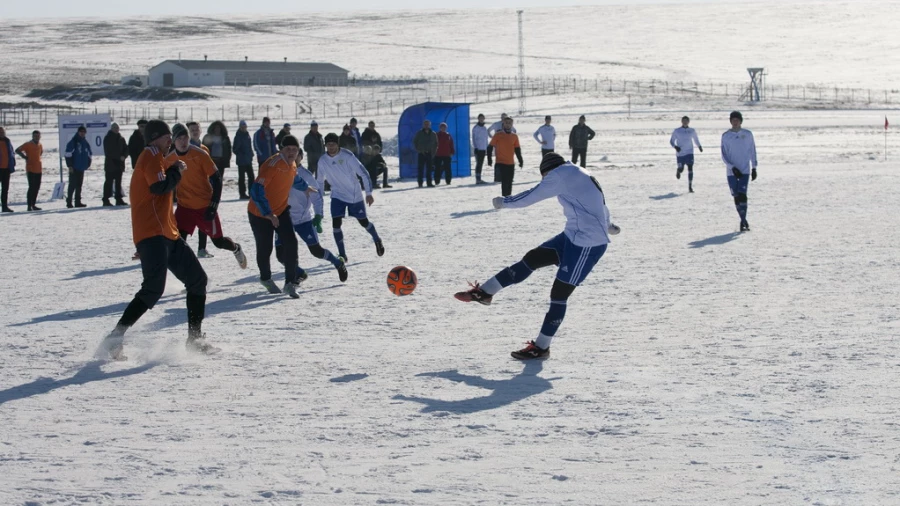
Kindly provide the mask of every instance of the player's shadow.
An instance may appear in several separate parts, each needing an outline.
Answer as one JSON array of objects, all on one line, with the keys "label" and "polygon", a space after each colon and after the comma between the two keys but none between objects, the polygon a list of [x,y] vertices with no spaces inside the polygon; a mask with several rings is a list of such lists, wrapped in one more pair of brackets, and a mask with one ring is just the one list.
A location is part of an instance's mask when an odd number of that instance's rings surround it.
[{"label": "player's shadow", "polygon": [[546,379],[537,375],[542,371],[543,361],[528,361],[520,374],[504,380],[491,380],[476,376],[462,374],[455,370],[417,374],[422,377],[437,377],[492,391],[489,395],[454,401],[448,401],[430,398],[400,395],[395,395],[393,399],[416,402],[423,404],[422,413],[438,412],[448,412],[456,414],[467,414],[494,409],[506,406],[546,391],[552,389],[551,381],[559,378]]},{"label": "player's shadow", "polygon": [[[130,301],[105,306],[78,310],[72,310],[50,314],[34,318],[29,321],[11,324],[7,326],[15,327],[31,325],[48,322],[54,322],[110,316],[120,316],[127,306]],[[160,299],[160,303],[164,303],[176,298],[183,298],[184,294],[170,294],[164,296]]]},{"label": "player's shadow", "polygon": [[39,378],[31,382],[0,391],[0,406],[7,402],[44,394],[63,387],[81,385],[92,382],[139,374],[154,368],[160,362],[152,362],[139,366],[127,369],[109,372],[104,372],[100,367],[106,362],[97,360],[90,362],[75,373],[73,377],[62,379],[54,379],[45,377]]},{"label": "player's shadow", "polygon": [[74,280],[91,277],[114,274],[135,270],[139,270],[142,266],[139,262],[134,264],[112,268],[96,270],[83,271],[73,275],[65,280]]},{"label": "player's shadow", "polygon": [[662,200],[674,198],[678,197],[680,195],[673,192],[669,192],[671,193],[660,195],[652,196],[648,197],[653,200]]},{"label": "player's shadow", "polygon": [[464,217],[480,215],[494,212],[497,210],[491,209],[486,210],[477,210],[473,211],[457,212],[451,213],[451,219],[465,218]]},{"label": "player's shadow", "polygon": [[[264,292],[255,292],[213,301],[208,301],[206,305],[206,314],[211,315],[250,310],[282,301],[282,297],[274,297]],[[185,306],[167,308],[164,315],[156,322],[150,325],[151,329],[158,330],[186,324]]]},{"label": "player's shadow", "polygon": [[[335,274],[335,270],[334,266],[326,262],[311,268],[304,268],[308,275],[317,275],[321,273],[328,273]],[[232,286],[259,282],[259,274],[238,279],[233,282]],[[281,267],[281,264],[273,263],[273,270],[271,279],[275,281],[279,284],[284,280],[284,274],[283,269],[279,272],[275,270],[276,266]],[[353,273],[352,267],[369,263],[369,260],[345,264],[352,278]],[[312,290],[303,290],[308,280],[300,285],[300,291],[314,291]]]},{"label": "player's shadow", "polygon": [[706,246],[721,245],[730,242],[738,237],[741,233],[735,232],[724,234],[700,240],[694,241],[688,244],[692,248],[701,248]]}]

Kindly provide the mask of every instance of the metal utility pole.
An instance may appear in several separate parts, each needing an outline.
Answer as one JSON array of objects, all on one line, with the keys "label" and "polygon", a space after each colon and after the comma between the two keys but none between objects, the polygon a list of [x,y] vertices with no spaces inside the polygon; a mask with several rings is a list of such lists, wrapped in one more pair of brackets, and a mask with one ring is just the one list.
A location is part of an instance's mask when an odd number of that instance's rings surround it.
[{"label": "metal utility pole", "polygon": [[522,10],[517,10],[518,22],[518,61],[519,97],[519,109],[518,114],[520,115],[524,114],[526,109],[525,96],[525,85],[524,62],[524,47],[523,24],[522,16],[524,11]]}]

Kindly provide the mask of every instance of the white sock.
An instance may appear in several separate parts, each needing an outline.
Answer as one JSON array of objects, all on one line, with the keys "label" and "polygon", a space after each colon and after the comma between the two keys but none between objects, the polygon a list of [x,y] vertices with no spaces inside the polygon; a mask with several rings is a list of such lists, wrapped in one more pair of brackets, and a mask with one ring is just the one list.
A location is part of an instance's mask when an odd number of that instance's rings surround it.
[{"label": "white sock", "polygon": [[494,276],[487,281],[481,285],[481,289],[489,295],[493,295],[500,291],[503,288],[499,281]]},{"label": "white sock", "polygon": [[554,336],[547,336],[541,333],[540,332],[538,336],[534,341],[535,345],[543,349],[546,349],[550,347],[550,344]]}]

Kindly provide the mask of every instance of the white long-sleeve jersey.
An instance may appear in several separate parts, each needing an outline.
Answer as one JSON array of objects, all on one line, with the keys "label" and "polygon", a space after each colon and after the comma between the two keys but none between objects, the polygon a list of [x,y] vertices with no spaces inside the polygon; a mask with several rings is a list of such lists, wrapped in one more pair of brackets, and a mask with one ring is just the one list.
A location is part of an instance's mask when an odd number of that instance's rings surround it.
[{"label": "white long-sleeve jersey", "polygon": [[541,144],[541,149],[555,150],[555,141],[556,135],[555,128],[551,125],[545,125],[540,126],[534,133],[533,136],[538,143],[545,142],[545,144]]},{"label": "white long-sleeve jersey", "polygon": [[749,174],[751,169],[757,168],[757,155],[755,143],[753,135],[751,131],[746,129],[741,129],[737,131],[731,129],[723,133],[721,141],[721,151],[723,162],[725,163],[727,175],[732,175],[732,167],[736,168],[744,175]]},{"label": "white long-sleeve jersey", "polygon": [[693,154],[694,150],[694,144],[701,148],[701,144],[694,128],[688,127],[679,127],[674,130],[670,138],[670,144],[673,148],[677,146],[681,150],[676,154],[679,156]]},{"label": "white long-sleeve jersey", "polygon": [[337,199],[347,203],[354,203],[362,201],[363,197],[357,176],[362,178],[366,195],[372,195],[372,184],[370,175],[352,152],[342,147],[334,157],[325,152],[318,161],[317,172],[317,180],[321,188],[326,180],[330,185],[332,199]]},{"label": "white long-sleeve jersey", "polygon": [[[490,138],[499,131],[502,130],[502,120],[494,123],[488,128],[488,132]],[[516,133],[515,127],[512,127],[511,132]]]},{"label": "white long-sleeve jersey", "polygon": [[314,188],[317,191],[308,195],[304,192],[292,187],[289,193],[290,214],[292,223],[296,225],[308,222],[314,218],[311,209],[318,215],[323,215],[323,199],[321,187],[318,183],[313,175],[304,167],[298,165],[296,177],[304,180],[310,188]]},{"label": "white long-sleeve jersey", "polygon": [[593,247],[609,243],[610,214],[605,202],[605,198],[596,180],[585,170],[568,161],[546,175],[538,185],[522,193],[504,198],[502,207],[519,208],[525,207],[555,196],[562,206],[566,220],[564,233],[575,245],[583,247]]},{"label": "white long-sleeve jersey", "polygon": [[489,137],[487,127],[483,125],[475,124],[472,129],[472,141],[474,149],[484,151],[486,151],[489,140]]}]

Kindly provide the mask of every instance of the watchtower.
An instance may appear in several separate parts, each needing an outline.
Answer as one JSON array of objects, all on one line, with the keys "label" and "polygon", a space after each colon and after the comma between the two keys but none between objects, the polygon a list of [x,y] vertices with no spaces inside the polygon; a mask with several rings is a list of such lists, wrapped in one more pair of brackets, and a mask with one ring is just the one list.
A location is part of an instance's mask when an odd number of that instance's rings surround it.
[{"label": "watchtower", "polygon": [[748,73],[750,76],[750,84],[741,96],[740,100],[745,101],[754,101],[758,102],[762,100],[765,92],[764,81],[766,73],[764,68],[747,68]]}]

